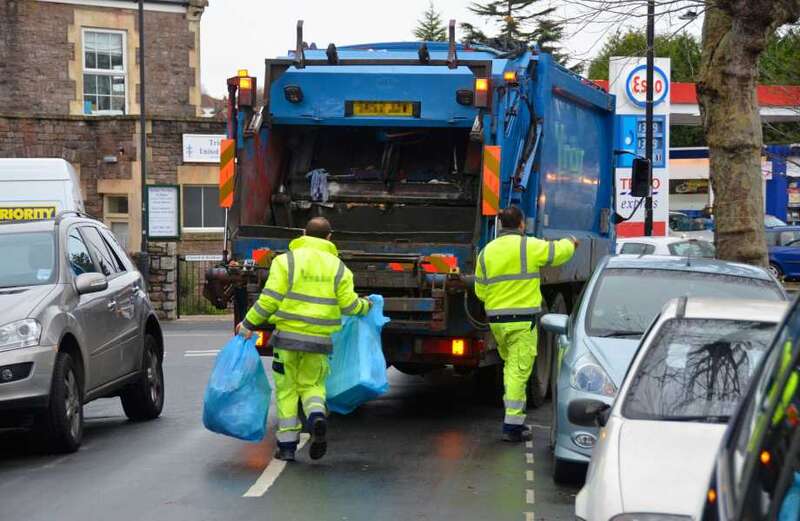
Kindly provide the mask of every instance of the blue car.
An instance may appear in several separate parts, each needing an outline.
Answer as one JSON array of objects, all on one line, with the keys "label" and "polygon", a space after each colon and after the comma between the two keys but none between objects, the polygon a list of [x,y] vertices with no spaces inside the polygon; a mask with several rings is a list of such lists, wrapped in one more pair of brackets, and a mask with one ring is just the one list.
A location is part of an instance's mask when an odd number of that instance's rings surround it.
[{"label": "blue car", "polygon": [[570,316],[557,314],[545,314],[541,320],[541,328],[558,336],[558,373],[553,391],[553,417],[551,431],[551,445],[554,451],[554,479],[558,482],[575,482],[585,474],[598,434],[598,428],[575,425],[568,421],[568,409],[575,400],[590,399],[612,404],[639,344],[639,340],[667,301],[681,296],[749,299],[782,301],[788,299],[779,281],[762,268],[710,259],[647,255],[641,256],[622,255],[605,258],[599,265]]},{"label": "blue car", "polygon": [[766,236],[769,254],[770,270],[775,277],[779,279],[786,279],[791,280],[800,278],[800,226],[783,226],[779,227],[766,228]]}]

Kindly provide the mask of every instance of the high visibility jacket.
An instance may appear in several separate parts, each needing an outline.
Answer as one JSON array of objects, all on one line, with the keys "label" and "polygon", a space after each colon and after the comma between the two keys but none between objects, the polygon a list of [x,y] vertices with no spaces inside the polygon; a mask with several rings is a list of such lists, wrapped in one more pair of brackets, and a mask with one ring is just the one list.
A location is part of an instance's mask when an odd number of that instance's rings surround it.
[{"label": "high visibility jacket", "polygon": [[249,310],[242,324],[248,329],[253,329],[267,322],[275,324],[276,329],[270,339],[270,345],[277,348],[288,350],[324,353],[330,353],[332,349],[330,335],[341,328],[341,315],[365,315],[369,310],[370,305],[367,299],[359,298],[354,291],[353,274],[338,257],[338,252],[334,244],[326,240],[309,236],[304,236],[291,241],[288,253],[277,256],[272,262],[268,279],[258,300]]},{"label": "high visibility jacket", "polygon": [[539,268],[547,266],[558,266],[569,261],[575,252],[574,244],[568,238],[555,241],[547,241],[527,236],[518,231],[506,231],[486,246],[479,254],[476,271],[475,292],[478,298],[483,301],[490,322],[528,322],[534,319],[541,309],[542,296],[540,290],[540,277]]}]

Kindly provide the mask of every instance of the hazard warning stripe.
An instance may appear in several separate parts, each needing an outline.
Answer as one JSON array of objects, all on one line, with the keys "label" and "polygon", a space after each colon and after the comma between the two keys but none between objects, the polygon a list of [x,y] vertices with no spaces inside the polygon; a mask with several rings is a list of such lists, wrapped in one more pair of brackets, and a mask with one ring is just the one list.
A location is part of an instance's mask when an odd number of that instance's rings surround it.
[{"label": "hazard warning stripe", "polygon": [[231,208],[233,203],[234,182],[235,148],[235,140],[231,139],[222,139],[220,143],[220,164],[219,187],[219,203],[221,208]]},{"label": "hazard warning stripe", "polygon": [[493,216],[498,214],[499,210],[500,184],[500,158],[501,146],[484,146],[483,163],[482,188],[482,215],[487,216]]}]

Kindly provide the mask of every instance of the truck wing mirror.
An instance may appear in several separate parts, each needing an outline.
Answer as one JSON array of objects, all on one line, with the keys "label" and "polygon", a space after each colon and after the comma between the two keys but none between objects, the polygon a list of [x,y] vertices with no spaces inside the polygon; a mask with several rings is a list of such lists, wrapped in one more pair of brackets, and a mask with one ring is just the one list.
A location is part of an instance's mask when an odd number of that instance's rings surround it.
[{"label": "truck wing mirror", "polygon": [[631,196],[636,197],[647,197],[651,196],[652,177],[652,166],[649,160],[637,157],[633,159],[631,177]]}]

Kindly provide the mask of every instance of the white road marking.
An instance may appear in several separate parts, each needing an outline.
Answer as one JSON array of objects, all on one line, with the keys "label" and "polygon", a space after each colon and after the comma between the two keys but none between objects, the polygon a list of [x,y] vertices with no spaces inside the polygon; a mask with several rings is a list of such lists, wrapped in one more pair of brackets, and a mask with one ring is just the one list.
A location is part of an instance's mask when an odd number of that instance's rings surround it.
[{"label": "white road marking", "polygon": [[535,521],[535,516],[534,512],[525,512],[525,521]]},{"label": "white road marking", "polygon": [[534,462],[534,454],[529,452],[527,453],[526,454],[526,462],[529,464],[533,464]]},{"label": "white road marking", "polygon": [[532,470],[527,470],[526,473],[526,480],[530,482],[534,481],[534,471]]},{"label": "white road marking", "polygon": [[533,448],[533,442],[531,441],[527,441],[526,444],[526,448],[531,449]]},{"label": "white road marking", "polygon": [[535,502],[535,494],[533,489],[527,489],[526,492],[526,503],[529,504],[534,504]]},{"label": "white road marking", "polygon": [[[273,458],[257,480],[242,497],[262,497],[274,483],[286,467],[286,461],[278,460]],[[302,449],[311,437],[305,433],[301,435],[297,450]]]},{"label": "white road marking", "polygon": [[201,333],[197,332],[189,333],[169,332],[165,332],[164,336],[169,338],[192,337],[198,337],[221,336],[231,337],[233,336],[232,332],[224,331],[226,332],[218,331],[209,331]]},{"label": "white road marking", "polygon": [[212,357],[217,355],[221,351],[218,349],[213,349],[209,350],[188,350],[184,352],[184,357]]}]

